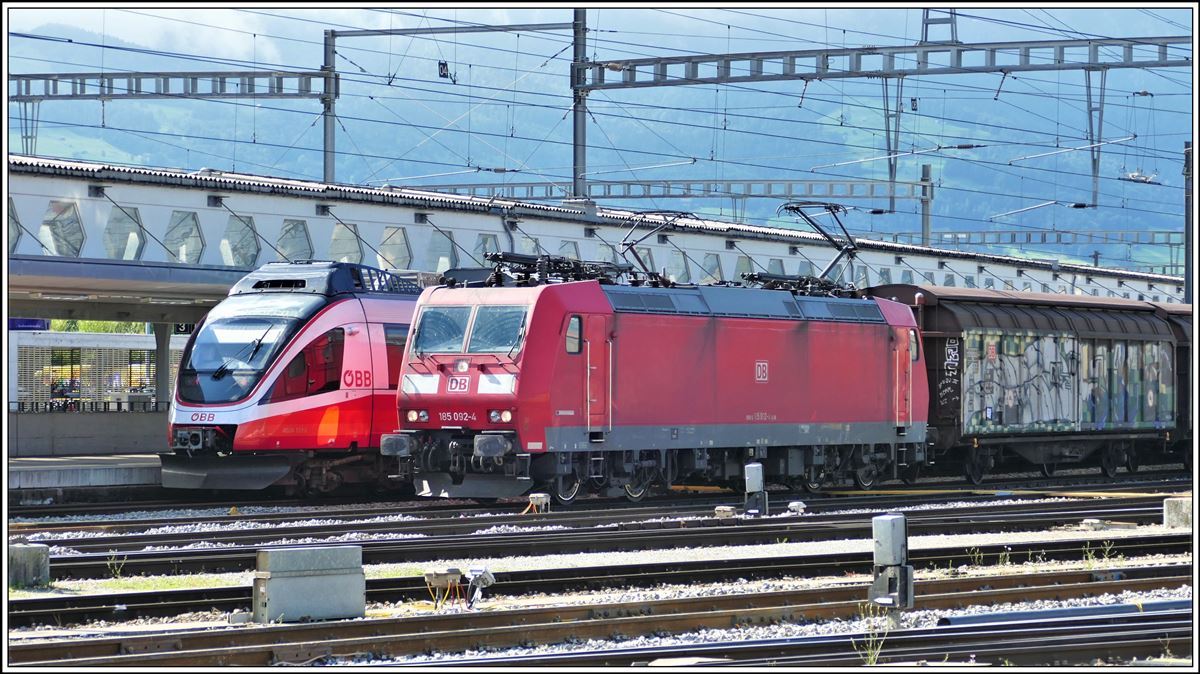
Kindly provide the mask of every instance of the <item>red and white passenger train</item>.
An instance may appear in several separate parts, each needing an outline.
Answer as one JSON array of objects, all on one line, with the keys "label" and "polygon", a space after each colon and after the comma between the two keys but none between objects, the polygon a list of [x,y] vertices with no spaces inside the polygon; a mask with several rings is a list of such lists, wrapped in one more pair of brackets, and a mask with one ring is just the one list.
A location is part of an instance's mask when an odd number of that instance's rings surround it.
[{"label": "red and white passenger train", "polygon": [[811,489],[849,479],[865,489],[884,479],[915,480],[923,466],[948,457],[976,484],[998,464],[1018,458],[1051,474],[1058,464],[1095,460],[1106,475],[1136,470],[1143,456],[1174,456],[1191,465],[1191,308],[1117,299],[899,285],[850,292],[820,278],[750,275],[757,287],[674,285],[653,274],[621,285],[611,281],[625,266],[501,253],[489,277],[424,289],[387,272],[342,263],[271,263],[240,281],[195,331],[184,352],[171,414],[170,451],[162,457],[164,487],[254,490],[277,484],[299,493],[327,492],[343,484],[415,489],[420,495],[495,498],[545,490],[562,504],[588,492],[639,500],[653,488],[683,483],[740,486],[748,462],[760,463],[767,481]]},{"label": "red and white passenger train", "polygon": [[175,394],[170,407],[169,452],[161,456],[164,487],[223,489],[261,489],[277,483],[305,493],[331,491],[346,482],[387,482],[378,451],[381,433],[394,429],[396,390],[405,340],[420,288],[412,281],[367,266],[328,262],[270,263],[241,279],[195,329],[182,354]]}]

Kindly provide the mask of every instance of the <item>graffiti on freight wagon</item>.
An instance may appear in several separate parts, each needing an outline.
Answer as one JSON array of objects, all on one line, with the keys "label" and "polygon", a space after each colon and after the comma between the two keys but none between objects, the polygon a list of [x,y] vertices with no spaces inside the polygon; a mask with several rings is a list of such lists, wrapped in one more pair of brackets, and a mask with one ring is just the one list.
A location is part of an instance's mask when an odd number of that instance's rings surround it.
[{"label": "graffiti on freight wagon", "polygon": [[991,331],[967,331],[964,337],[964,418],[968,432],[1055,431],[1073,429],[1078,420],[1076,381],[1078,357],[1076,340],[1069,334],[1043,334]]},{"label": "graffiti on freight wagon", "polygon": [[1067,333],[1035,333],[1027,331],[969,330],[964,335],[962,359],[962,419],[965,433],[1018,433],[1160,427],[1169,423],[1174,410],[1172,347],[1165,342],[1079,338]]}]

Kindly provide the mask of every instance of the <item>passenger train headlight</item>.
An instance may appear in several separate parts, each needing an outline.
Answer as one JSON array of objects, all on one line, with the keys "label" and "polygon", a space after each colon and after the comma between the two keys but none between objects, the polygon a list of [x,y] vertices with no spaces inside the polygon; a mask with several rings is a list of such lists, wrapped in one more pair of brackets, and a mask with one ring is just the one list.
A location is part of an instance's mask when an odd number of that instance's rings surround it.
[{"label": "passenger train headlight", "polygon": [[489,420],[493,423],[499,423],[501,418],[500,411],[496,410],[489,410]]},{"label": "passenger train headlight", "polygon": [[429,413],[425,410],[420,410],[418,414],[418,421],[425,422],[429,421]]},{"label": "passenger train headlight", "polygon": [[512,421],[512,414],[510,410],[505,410],[501,412],[500,417],[501,422],[508,423]]},{"label": "passenger train headlight", "polygon": [[407,413],[406,418],[408,422],[416,422],[418,419],[418,412],[415,410],[409,410]]}]

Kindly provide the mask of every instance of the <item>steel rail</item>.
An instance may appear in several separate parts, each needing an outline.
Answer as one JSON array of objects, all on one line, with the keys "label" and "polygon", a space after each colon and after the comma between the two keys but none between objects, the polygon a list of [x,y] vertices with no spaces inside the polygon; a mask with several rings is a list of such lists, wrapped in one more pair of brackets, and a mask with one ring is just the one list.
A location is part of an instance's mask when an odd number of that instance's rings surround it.
[{"label": "steel rail", "polygon": [[[835,576],[850,573],[871,573],[873,560],[871,552],[862,552],[674,562],[655,562],[597,567],[549,568],[521,571],[495,572],[496,583],[488,594],[515,596],[538,592],[565,592],[621,587],[646,587],[674,583],[719,582],[740,579]],[[249,586],[49,597],[9,600],[9,626],[52,625],[94,620],[123,620],[214,609],[228,611],[251,608],[252,592]],[[1083,560],[1124,556],[1128,558],[1152,554],[1173,555],[1192,551],[1191,534],[1168,535],[1104,541],[1094,539],[987,545],[973,549],[941,548],[910,551],[910,563],[917,569],[954,568],[964,565],[999,564],[1043,560]],[[366,599],[373,602],[421,601],[430,596],[422,576],[367,580]]]},{"label": "steel rail", "polygon": [[[135,509],[193,509],[238,506],[299,507],[343,504],[356,507],[347,509],[348,513],[371,503],[362,495],[328,497],[318,500],[278,499],[264,498],[259,493],[226,492],[203,499],[187,501],[157,500],[90,503],[9,506],[8,518],[26,518],[113,514]],[[1047,478],[1041,476],[1009,480],[997,480],[1002,474],[990,476],[994,481],[975,486],[963,480],[936,481],[936,474],[923,479],[915,488],[942,489],[960,489],[968,491],[1041,489],[1064,489],[1087,485],[1094,491],[1140,488],[1161,488],[1164,480],[1173,480],[1177,486],[1190,484],[1191,475],[1178,470],[1144,470],[1136,474],[1123,474],[1117,481],[1098,475],[1064,475]],[[443,505],[434,500],[414,507],[422,510],[493,509],[504,505],[464,506],[461,502]],[[585,497],[568,508],[579,509],[597,506],[606,507],[624,503],[620,500]],[[771,492],[774,498],[820,499],[824,493],[790,492]],[[661,500],[670,501],[679,499],[677,495],[657,495],[648,497],[640,503],[645,506]],[[898,482],[878,485],[876,490],[905,487]],[[379,497],[387,501],[408,500],[389,493]],[[838,491],[843,487],[831,485],[822,491]],[[869,498],[873,491],[860,491],[862,497]],[[727,489],[726,496],[739,496],[736,492]]]},{"label": "steel rail", "polygon": [[[449,614],[404,618],[184,632],[93,640],[72,639],[29,644],[9,643],[11,661],[34,665],[103,666],[142,664],[159,666],[300,664],[313,658],[364,652],[391,657],[425,652],[507,647],[529,642],[548,643],[574,639],[608,638],[615,633],[626,635],[681,633],[708,628],[854,617],[863,610],[866,585],[857,584],[797,591],[651,601],[632,606],[624,603]],[[1153,589],[1190,582],[1190,569],[1187,575],[1113,579],[1077,572],[924,581],[918,584],[918,609],[953,609],[973,605],[1044,598],[1091,596],[1127,590]],[[959,632],[983,632],[987,626],[965,626]]]},{"label": "steel rail", "polygon": [[[482,657],[444,661],[413,661],[413,666],[450,665],[458,667],[511,666],[616,666],[643,665],[685,658],[698,665],[863,666],[871,657],[878,657],[876,664],[924,663],[932,665],[956,656],[962,659],[950,663],[1049,665],[1091,664],[1096,657],[1125,657],[1159,655],[1165,646],[1190,650],[1193,629],[1190,610],[1173,609],[1135,614],[1122,614],[1071,619],[1010,621],[1002,625],[949,627],[815,637],[694,644],[549,654]],[[1002,663],[979,663],[980,655],[1004,659]],[[873,641],[880,648],[874,656],[869,652]]]},{"label": "steel rail", "polygon": [[[359,541],[365,563],[397,562],[494,556],[501,549],[506,556],[663,549],[680,547],[742,545],[830,540],[869,536],[871,521],[863,517],[853,521],[807,522],[805,517],[770,520],[708,519],[658,523],[663,528],[631,530],[593,528],[475,535],[433,536],[405,539]],[[51,556],[50,578],[100,578],[114,575],[115,568],[123,575],[245,571],[253,568],[260,545],[217,550],[207,548],[191,549],[119,551],[109,544],[111,551]],[[1132,523],[1161,522],[1161,504],[1115,508],[1106,501],[1090,506],[1072,502],[1069,508],[1043,513],[960,515],[914,514],[909,517],[909,531],[914,534],[949,534],[1039,530],[1101,516],[1115,516]],[[326,541],[313,543],[286,543],[290,547],[315,547],[331,545]]]},{"label": "steel rail", "polygon": [[[427,519],[450,518],[486,514],[504,518],[503,509],[520,510],[520,502],[482,506],[429,502],[391,507],[360,503],[345,508],[279,513],[244,513],[233,515],[227,513],[201,518],[192,515],[126,520],[105,520],[62,522],[9,522],[9,533],[28,537],[37,533],[74,531],[120,533],[138,531],[146,528],[184,524],[248,522],[279,524],[316,519],[366,519],[395,515],[410,515]],[[810,494],[802,497],[809,513],[817,513],[824,509],[845,509],[882,506],[890,508],[929,503],[987,501],[999,498],[1024,499],[1042,498],[1044,494],[985,490],[957,492],[953,490],[931,489],[909,494],[863,492],[859,495]],[[715,505],[726,505],[739,495],[729,493],[722,496],[682,498],[678,496],[649,500],[637,506],[606,507],[601,511],[615,518],[639,515],[647,518],[692,515],[710,512]],[[574,507],[555,509],[550,513],[527,514],[513,518],[522,522],[573,516],[586,517],[599,503],[582,502]],[[1190,480],[1166,483],[1160,481],[1137,484],[1150,490],[1160,489],[1170,491],[1191,486]],[[1103,488],[1091,488],[1094,493],[1126,491],[1135,485],[1107,485]],[[771,494],[777,504],[793,500],[790,496]]]},{"label": "steel rail", "polygon": [[[504,525],[531,528],[541,526],[559,526],[577,529],[617,526],[619,531],[712,526],[746,526],[779,520],[733,518],[717,522],[711,508],[686,507],[674,510],[646,509],[579,513],[575,512],[528,515],[517,514],[473,517],[450,517],[377,522],[354,519],[317,525],[289,527],[281,524],[268,528],[232,528],[220,531],[165,533],[125,533],[101,530],[112,535],[52,539],[45,542],[83,552],[91,551],[108,553],[137,550],[148,546],[190,545],[199,541],[240,545],[261,545],[281,537],[330,538],[350,533],[407,534],[425,536],[462,536]],[[1124,497],[1101,501],[1037,502],[957,507],[940,512],[918,511],[908,514],[910,519],[931,522],[944,518],[970,519],[981,515],[987,516],[1048,513],[1058,516],[1071,516],[1070,506],[1081,516],[1122,514],[1122,510],[1144,507],[1149,510],[1161,509],[1161,497],[1148,496],[1133,498]],[[792,520],[810,526],[838,522],[861,523],[867,519],[862,513],[816,513]],[[240,519],[228,518],[222,522],[236,526]],[[684,521],[678,518],[699,518]]]}]

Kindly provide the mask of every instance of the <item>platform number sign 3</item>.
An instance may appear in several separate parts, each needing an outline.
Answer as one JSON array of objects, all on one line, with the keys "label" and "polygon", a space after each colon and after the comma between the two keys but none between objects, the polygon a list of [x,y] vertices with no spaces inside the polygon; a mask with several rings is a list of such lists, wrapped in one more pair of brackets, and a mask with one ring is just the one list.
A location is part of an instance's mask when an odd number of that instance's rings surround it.
[{"label": "platform number sign 3", "polygon": [[768,382],[768,361],[755,361],[755,378],[756,382]]},{"label": "platform number sign 3", "polygon": [[452,376],[448,378],[447,385],[447,393],[467,393],[469,389],[469,377],[465,376]]}]

